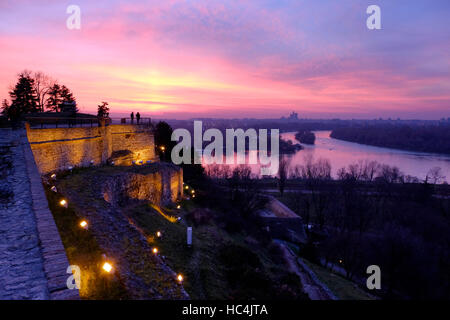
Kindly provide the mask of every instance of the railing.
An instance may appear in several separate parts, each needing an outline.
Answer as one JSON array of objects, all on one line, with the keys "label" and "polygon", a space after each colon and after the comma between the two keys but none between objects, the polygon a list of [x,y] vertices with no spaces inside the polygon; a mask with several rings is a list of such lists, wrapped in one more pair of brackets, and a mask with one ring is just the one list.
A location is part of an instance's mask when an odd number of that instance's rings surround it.
[{"label": "railing", "polygon": [[142,117],[138,120],[137,118],[132,119],[128,117],[129,118],[124,117],[120,118],[115,118],[117,117],[113,118],[108,118],[111,120],[111,124],[130,124],[137,125],[150,126],[152,125],[151,120],[152,119],[147,117],[143,118]]},{"label": "railing", "polygon": [[53,128],[90,127],[99,127],[103,125],[107,126],[111,124],[118,124],[137,125],[145,127],[152,127],[151,118],[140,118],[139,121],[136,119],[131,120],[130,118],[110,118],[100,119],[93,117],[25,117],[26,122],[27,121],[31,128]]}]

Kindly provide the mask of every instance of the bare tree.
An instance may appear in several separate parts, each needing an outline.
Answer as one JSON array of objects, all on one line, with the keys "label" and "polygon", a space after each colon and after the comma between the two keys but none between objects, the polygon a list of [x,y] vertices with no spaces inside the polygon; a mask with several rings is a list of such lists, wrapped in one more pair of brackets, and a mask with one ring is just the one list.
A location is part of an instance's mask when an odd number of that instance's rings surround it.
[{"label": "bare tree", "polygon": [[40,72],[36,72],[33,74],[34,84],[34,88],[36,92],[38,99],[38,105],[40,112],[44,112],[44,108],[46,99],[46,96],[51,88],[55,82],[52,78],[42,72],[38,71]]},{"label": "bare tree", "polygon": [[432,167],[427,173],[426,177],[425,182],[431,182],[432,184],[436,184],[440,183],[444,181],[446,177],[443,175],[442,170],[440,167]]},{"label": "bare tree", "polygon": [[287,177],[288,179],[289,164],[285,157],[281,157],[279,164],[278,177],[278,182],[279,190],[282,197],[284,192],[284,190],[286,185]]},{"label": "bare tree", "polygon": [[[312,156],[307,156],[305,159],[305,165],[295,171],[300,171],[300,176],[304,181],[308,194],[305,198],[304,208],[308,211],[304,213],[306,219],[309,220],[310,216],[313,216],[320,229],[323,229],[327,221],[328,217],[327,215],[330,203],[331,203],[333,196],[332,192],[326,191],[324,189],[331,179],[331,165],[329,160],[320,158],[315,163]],[[311,211],[311,215],[309,211]]]}]

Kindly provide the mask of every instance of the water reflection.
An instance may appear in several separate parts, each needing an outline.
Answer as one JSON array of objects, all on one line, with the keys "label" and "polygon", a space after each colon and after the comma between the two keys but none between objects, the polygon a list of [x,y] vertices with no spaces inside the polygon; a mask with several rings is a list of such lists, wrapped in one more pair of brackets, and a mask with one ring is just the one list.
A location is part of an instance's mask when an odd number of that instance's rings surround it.
[{"label": "water reflection", "polygon": [[[360,160],[376,161],[379,163],[397,167],[406,175],[416,176],[420,179],[424,179],[428,171],[434,167],[440,167],[448,183],[450,180],[450,156],[435,154],[405,151],[394,149],[376,147],[338,140],[330,137],[331,131],[315,131],[316,141],[314,146],[304,145],[304,150],[299,151],[289,157],[291,166],[299,165],[303,165],[305,157],[309,155],[315,159],[324,158],[329,160],[331,164],[333,178],[338,170],[351,164],[356,163]],[[295,132],[290,133],[284,133],[280,135],[285,140],[290,140],[296,143],[295,136]]]}]

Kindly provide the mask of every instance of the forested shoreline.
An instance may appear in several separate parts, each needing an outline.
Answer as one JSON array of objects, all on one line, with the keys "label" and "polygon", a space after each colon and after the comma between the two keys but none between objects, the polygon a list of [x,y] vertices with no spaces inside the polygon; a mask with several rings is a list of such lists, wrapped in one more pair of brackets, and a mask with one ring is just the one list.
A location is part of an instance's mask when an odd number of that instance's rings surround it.
[{"label": "forested shoreline", "polygon": [[369,145],[413,151],[446,154],[450,154],[450,125],[432,126],[382,125],[374,126],[348,127],[342,127],[334,129],[330,135],[332,138]]}]

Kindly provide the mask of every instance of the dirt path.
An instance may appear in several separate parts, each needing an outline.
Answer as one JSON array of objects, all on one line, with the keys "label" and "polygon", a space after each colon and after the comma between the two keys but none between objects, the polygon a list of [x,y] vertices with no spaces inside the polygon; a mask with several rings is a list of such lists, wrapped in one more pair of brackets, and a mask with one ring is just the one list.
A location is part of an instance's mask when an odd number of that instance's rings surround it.
[{"label": "dirt path", "polygon": [[306,270],[297,262],[297,258],[283,243],[279,242],[280,246],[283,251],[284,258],[288,266],[288,270],[296,274],[300,277],[304,290],[311,300],[337,300],[337,298],[326,288],[313,277],[310,270]]}]

